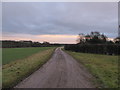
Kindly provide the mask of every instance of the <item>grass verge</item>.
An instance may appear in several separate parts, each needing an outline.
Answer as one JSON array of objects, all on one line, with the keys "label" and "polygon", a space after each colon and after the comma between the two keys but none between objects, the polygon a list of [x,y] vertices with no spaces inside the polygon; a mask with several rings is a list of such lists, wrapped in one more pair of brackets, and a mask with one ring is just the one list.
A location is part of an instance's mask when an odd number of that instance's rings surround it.
[{"label": "grass verge", "polygon": [[17,60],[8,64],[4,65],[3,64],[2,73],[3,78],[2,76],[3,89],[4,88],[9,88],[15,86],[15,85],[26,77],[28,76],[42,66],[45,62],[49,60],[54,51],[55,48],[53,48],[46,50],[41,52],[41,51],[38,53],[32,55],[28,57],[21,60]]},{"label": "grass verge", "polygon": [[67,52],[69,54],[79,62],[82,63],[86,68],[87,66],[87,68],[96,79],[95,81],[94,79],[94,84],[98,84],[100,86],[98,87],[105,88],[118,88],[119,84],[118,86],[118,56],[111,56],[105,55],[93,54],[81,53],[69,51],[64,50],[66,51],[64,52]]}]

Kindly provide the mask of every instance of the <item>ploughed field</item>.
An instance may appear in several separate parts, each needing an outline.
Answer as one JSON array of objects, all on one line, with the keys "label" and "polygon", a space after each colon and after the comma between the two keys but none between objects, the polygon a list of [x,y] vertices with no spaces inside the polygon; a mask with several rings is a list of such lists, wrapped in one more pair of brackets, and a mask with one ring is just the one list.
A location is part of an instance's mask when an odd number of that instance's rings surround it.
[{"label": "ploughed field", "polygon": [[44,51],[45,50],[52,48],[50,47],[34,47],[30,48],[3,48],[2,51],[2,62],[3,66],[5,64],[7,64],[13,61],[26,58],[27,57],[32,55],[33,54]]}]

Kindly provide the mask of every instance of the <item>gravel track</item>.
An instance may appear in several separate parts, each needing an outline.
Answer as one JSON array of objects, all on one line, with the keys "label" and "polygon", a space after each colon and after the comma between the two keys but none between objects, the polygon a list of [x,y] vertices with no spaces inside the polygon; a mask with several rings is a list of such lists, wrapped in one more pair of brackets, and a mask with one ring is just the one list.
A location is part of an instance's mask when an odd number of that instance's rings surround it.
[{"label": "gravel track", "polygon": [[45,64],[38,70],[28,77],[21,82],[17,85],[16,84],[15,88],[95,88],[95,87],[92,83],[91,81],[93,78],[91,74],[85,69],[83,65],[79,63],[69,55],[63,51],[62,52],[61,48],[57,48],[54,53],[50,60]]}]

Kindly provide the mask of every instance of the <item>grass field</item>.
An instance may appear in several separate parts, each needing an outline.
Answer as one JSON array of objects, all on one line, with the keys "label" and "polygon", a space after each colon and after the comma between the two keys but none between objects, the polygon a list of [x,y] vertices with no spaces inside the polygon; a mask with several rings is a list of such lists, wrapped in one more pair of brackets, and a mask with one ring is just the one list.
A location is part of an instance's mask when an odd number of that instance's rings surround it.
[{"label": "grass field", "polygon": [[38,47],[34,48],[3,48],[2,53],[2,61],[3,65],[11,62],[12,61],[25,58],[31,55],[41,51],[41,52],[45,50],[52,48],[50,47]]},{"label": "grass field", "polygon": [[79,53],[77,52],[65,51],[69,54],[74,58],[85,65],[87,68],[93,75],[96,79],[95,81],[94,79],[94,83],[97,84],[97,83],[101,86],[99,87],[108,88],[117,88],[118,86],[118,56],[114,56],[102,55],[95,54]]},{"label": "grass field", "polygon": [[[24,59],[14,60],[13,62],[11,62],[8,64],[3,65],[2,70],[3,70],[2,73],[3,77],[2,78],[3,88],[13,87],[15,85],[26,77],[28,76],[42,66],[51,56],[55,48],[43,48],[45,49],[41,48],[42,49],[38,48],[33,48],[35,49],[30,49],[32,50],[39,49],[39,51],[36,50],[37,53],[34,54],[30,53],[29,55],[32,54],[32,55],[25,58],[23,58],[22,56],[20,57],[19,55],[17,56]],[[24,51],[29,49],[23,49],[23,51],[28,52],[31,50],[28,51]],[[26,54],[27,57],[28,54]],[[11,52],[12,54],[12,49]]]}]

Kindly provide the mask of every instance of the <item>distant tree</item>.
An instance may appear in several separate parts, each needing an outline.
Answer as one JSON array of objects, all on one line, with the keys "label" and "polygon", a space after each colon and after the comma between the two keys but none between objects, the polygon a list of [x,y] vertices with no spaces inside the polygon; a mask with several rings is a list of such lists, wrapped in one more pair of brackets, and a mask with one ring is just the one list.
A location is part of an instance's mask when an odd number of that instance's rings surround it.
[{"label": "distant tree", "polygon": [[120,44],[120,35],[118,38],[117,36],[114,40],[116,44]]},{"label": "distant tree", "polygon": [[43,44],[51,44],[49,42],[45,41],[44,40]]},{"label": "distant tree", "polygon": [[78,35],[78,39],[76,40],[78,44],[83,44],[85,41],[84,35],[85,34],[81,33]]},{"label": "distant tree", "polygon": [[82,43],[86,44],[84,43],[95,44],[101,44],[106,43],[107,39],[107,38],[104,34],[100,34],[100,32],[98,32],[94,31],[96,32],[91,32],[91,33],[86,35],[82,34],[79,34],[79,36],[78,40],[77,40],[79,44],[84,44]]},{"label": "distant tree", "polygon": [[50,43],[46,41],[45,40],[42,44],[44,45],[42,46],[50,46]]},{"label": "distant tree", "polygon": [[1,44],[2,42],[2,48],[16,48],[20,47],[18,48],[23,47],[53,47],[60,46],[64,46],[64,44],[58,44],[60,43],[56,44],[51,44],[48,42],[44,41],[43,43],[30,41],[26,41],[22,40],[18,41],[4,40],[3,40],[1,41],[0,42]]},{"label": "distant tree", "polygon": [[112,41],[107,41],[106,44],[114,44],[114,42]]}]

